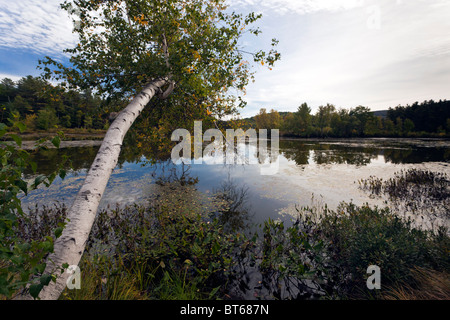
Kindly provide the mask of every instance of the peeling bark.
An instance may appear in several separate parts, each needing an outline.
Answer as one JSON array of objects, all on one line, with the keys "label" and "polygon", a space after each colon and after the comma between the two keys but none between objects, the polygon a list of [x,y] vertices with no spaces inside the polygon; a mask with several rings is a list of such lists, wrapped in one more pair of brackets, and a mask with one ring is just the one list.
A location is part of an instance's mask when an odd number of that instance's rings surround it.
[{"label": "peeling bark", "polygon": [[[80,190],[77,195],[67,215],[69,220],[60,238],[55,241],[54,252],[47,258],[47,265],[44,273],[57,275],[56,283],[52,282],[40,292],[39,298],[43,300],[56,300],[65,288],[67,280],[71,274],[66,273],[60,274],[63,263],[70,265],[78,265],[85,248],[97,212],[98,206],[112,172],[116,166],[125,135],[137,117],[155,94],[159,93],[161,88],[169,82],[169,78],[159,78],[149,84],[130,102],[126,108],[119,113],[107,132],[101,146]],[[20,299],[32,299],[31,295],[26,294],[16,297]]]}]

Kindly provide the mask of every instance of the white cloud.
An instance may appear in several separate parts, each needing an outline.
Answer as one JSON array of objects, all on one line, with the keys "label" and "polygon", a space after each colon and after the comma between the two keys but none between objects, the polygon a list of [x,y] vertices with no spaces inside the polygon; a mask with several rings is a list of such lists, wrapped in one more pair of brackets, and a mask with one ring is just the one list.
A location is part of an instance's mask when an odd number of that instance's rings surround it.
[{"label": "white cloud", "polygon": [[[260,27],[267,36],[262,43],[274,36],[280,40],[280,50],[282,59],[271,72],[259,70],[256,76],[256,83],[249,86],[247,93],[248,106],[244,115],[256,114],[260,107],[273,108],[283,111],[295,111],[298,105],[306,101],[313,109],[322,104],[333,103],[340,107],[350,108],[360,104],[368,106],[376,110],[428,99],[449,99],[447,85],[450,81],[450,22],[450,2],[441,0],[426,1],[422,0],[399,1],[377,0],[355,1],[328,1],[280,0],[266,1],[232,0],[241,5],[243,11],[260,10],[263,14],[263,21]],[[374,12],[379,12],[379,28],[372,28],[371,22]],[[284,12],[275,9],[283,4],[287,10]],[[375,5],[378,10],[372,10]]]},{"label": "white cloud", "polygon": [[14,81],[17,81],[21,79],[22,77],[20,76],[8,74],[2,73],[0,73],[0,79],[8,78]]},{"label": "white cloud", "polygon": [[[347,108],[362,104],[376,109],[428,99],[450,98],[446,87],[450,81],[450,1],[444,0],[228,0],[232,10],[243,12],[253,11],[263,13],[263,19],[258,24],[264,33],[257,40],[243,39],[250,49],[265,48],[274,37],[280,40],[279,49],[282,59],[272,71],[259,69],[256,76],[256,83],[248,86],[247,95],[248,107],[241,113],[254,114],[262,107],[293,111],[303,102],[308,102],[313,108],[328,102]],[[66,12],[59,8],[60,0],[0,0],[0,48],[22,49],[54,56],[75,45],[77,36],[72,33],[72,23]],[[373,18],[379,18],[379,28],[371,29],[371,24]]]},{"label": "white cloud", "polygon": [[72,22],[70,18],[60,7],[61,0],[22,0],[18,1],[4,0],[0,0],[0,35],[0,47],[30,50],[36,52],[48,54],[61,54],[64,49],[72,47],[76,42],[76,37],[72,32]]},{"label": "white cloud", "polygon": [[239,6],[243,7],[247,6],[256,6],[267,13],[274,12],[283,14],[288,13],[307,14],[322,11],[335,11],[352,9],[363,5],[365,0],[228,0],[228,3],[232,6]]}]

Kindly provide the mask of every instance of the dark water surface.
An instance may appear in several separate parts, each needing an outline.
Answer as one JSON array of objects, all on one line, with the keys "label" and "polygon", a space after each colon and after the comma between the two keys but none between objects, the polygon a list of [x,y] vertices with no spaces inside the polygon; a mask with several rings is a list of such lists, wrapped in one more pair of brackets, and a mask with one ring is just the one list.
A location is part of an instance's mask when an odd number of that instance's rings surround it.
[{"label": "dark water surface", "polygon": [[[450,173],[450,140],[418,139],[360,139],[338,140],[297,140],[281,139],[279,145],[279,161],[278,172],[273,175],[261,175],[260,164],[211,164],[174,165],[170,159],[160,161],[153,165],[135,148],[125,148],[120,157],[119,164],[113,172],[100,205],[102,207],[118,204],[123,205],[152,201],[152,196],[157,192],[162,182],[193,181],[197,193],[207,199],[218,192],[226,190],[234,190],[234,194],[241,198],[241,205],[248,212],[252,222],[260,223],[268,218],[290,221],[296,214],[295,206],[327,205],[332,208],[337,206],[341,201],[352,201],[357,204],[367,203],[381,206],[382,200],[369,198],[367,194],[359,189],[357,181],[372,176],[388,178],[403,169],[415,168]],[[96,154],[98,146],[75,147],[45,150],[34,157],[38,167],[38,173],[50,173],[65,154],[72,161],[72,168],[63,181],[58,177],[49,188],[42,187],[29,193],[23,200],[24,207],[62,202],[69,206],[81,185],[88,169]]]}]

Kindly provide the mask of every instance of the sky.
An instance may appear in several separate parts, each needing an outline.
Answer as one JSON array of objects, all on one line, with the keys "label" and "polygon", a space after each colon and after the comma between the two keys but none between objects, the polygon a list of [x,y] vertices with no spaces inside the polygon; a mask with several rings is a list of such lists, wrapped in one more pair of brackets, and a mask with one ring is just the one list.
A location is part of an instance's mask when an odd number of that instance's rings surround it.
[{"label": "sky", "polygon": [[[255,52],[260,49],[269,49],[272,37],[280,40],[277,49],[281,54],[281,59],[271,71],[262,66],[256,67],[255,82],[248,85],[244,98],[248,104],[241,112],[242,117],[254,116],[262,108],[284,111],[295,111],[304,101],[315,111],[321,105],[332,103],[338,108],[352,108],[361,105],[377,110],[429,100],[450,99],[450,1],[446,0],[227,0],[231,10],[242,13],[257,12],[264,16],[257,24],[263,33],[258,37],[244,37],[241,42],[242,50]],[[65,62],[69,58],[61,52],[76,45],[76,37],[72,32],[72,21],[59,7],[60,0],[0,0],[0,79],[7,77],[17,80],[26,75],[38,76],[37,61],[47,55]]]}]

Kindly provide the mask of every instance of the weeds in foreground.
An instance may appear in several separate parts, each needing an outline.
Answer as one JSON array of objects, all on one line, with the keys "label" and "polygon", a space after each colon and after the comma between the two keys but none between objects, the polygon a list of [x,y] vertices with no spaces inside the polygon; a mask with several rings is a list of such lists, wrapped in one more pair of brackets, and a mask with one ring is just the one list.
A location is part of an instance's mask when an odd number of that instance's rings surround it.
[{"label": "weeds in foreground", "polygon": [[[97,272],[102,275],[91,275],[97,278],[97,287],[103,278],[103,288],[112,281],[134,277],[132,282],[142,297],[145,296],[153,299],[214,299],[223,296],[226,283],[233,275],[233,266],[239,261],[238,256],[246,242],[240,234],[226,234],[216,220],[200,214],[177,214],[136,206],[99,213],[95,227],[91,233],[90,242],[86,250],[90,257],[88,265],[93,264],[98,266]],[[65,297],[72,299],[76,299],[68,289]],[[127,288],[119,288],[120,293]],[[92,256],[96,259],[93,263]]]},{"label": "weeds in foreground", "polygon": [[145,300],[149,298],[140,286],[139,279],[133,271],[122,268],[111,268],[111,261],[97,257],[90,257],[84,256],[79,266],[81,270],[80,285],[80,289],[71,290],[67,289],[61,294],[60,299],[65,300]]},{"label": "weeds in foreground", "polygon": [[[191,212],[185,208],[178,213],[163,206],[146,207],[135,205],[124,208],[108,209],[99,213],[80,266],[82,273],[80,290],[66,290],[59,298],[88,300],[103,299],[113,300],[158,299],[326,299],[449,299],[448,275],[450,268],[450,239],[444,227],[428,230],[420,228],[410,219],[398,215],[387,208],[372,208],[367,205],[359,207],[351,203],[342,203],[337,210],[330,210],[326,207],[298,209],[298,219],[291,224],[267,220],[262,227],[260,235],[250,234],[245,235],[239,230],[227,228],[219,215],[228,213],[211,213]],[[382,289],[374,291],[366,289],[367,269],[371,265],[379,265],[382,275]],[[30,211],[37,217],[46,217],[37,221],[60,220],[66,209],[55,206],[44,208],[47,212]],[[42,237],[39,231],[51,230],[34,226],[33,237]],[[233,221],[237,217],[233,211]]]},{"label": "weeds in foreground", "polygon": [[[448,254],[450,242],[446,232],[425,231],[414,228],[412,223],[400,218],[388,210],[342,203],[338,211],[325,210],[318,216],[308,215],[308,209],[303,210],[297,221],[290,226],[271,220],[265,222],[260,239],[224,234],[220,225],[202,217],[154,217],[158,221],[151,236],[140,234],[137,239],[129,229],[126,234],[116,233],[126,244],[132,239],[137,242],[134,249],[117,252],[103,257],[107,267],[98,260],[89,262],[101,276],[94,273],[97,296],[112,299],[124,296],[130,299],[220,299],[239,298],[274,299],[371,299],[405,298],[397,293],[418,288],[420,277],[416,270],[423,270],[421,274],[432,279],[434,274],[443,275],[448,274],[450,264]],[[366,284],[368,265],[378,265],[382,271],[382,290],[378,292],[368,291]],[[441,293],[432,293],[435,284],[428,281],[429,296],[446,297]],[[92,298],[95,294],[87,297],[73,296],[72,292],[67,292],[65,298]],[[133,285],[129,287],[120,285],[119,279]],[[447,290],[445,286],[440,289],[437,285],[436,290]]]},{"label": "weeds in foreground", "polygon": [[413,280],[409,283],[402,283],[387,289],[386,293],[383,294],[383,299],[390,300],[450,300],[450,276],[448,272],[440,272],[433,270],[417,267],[411,270]]}]

